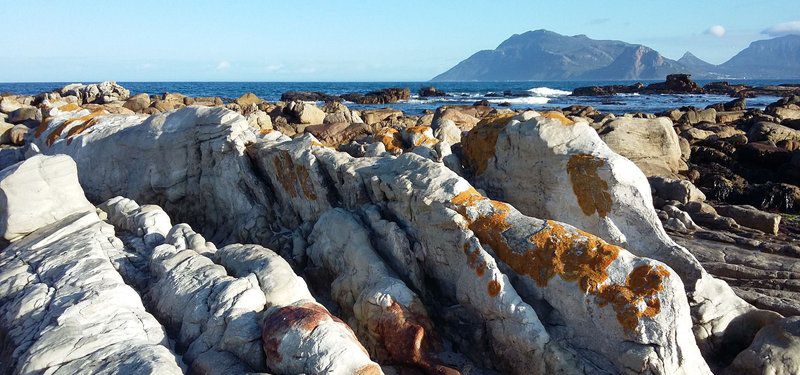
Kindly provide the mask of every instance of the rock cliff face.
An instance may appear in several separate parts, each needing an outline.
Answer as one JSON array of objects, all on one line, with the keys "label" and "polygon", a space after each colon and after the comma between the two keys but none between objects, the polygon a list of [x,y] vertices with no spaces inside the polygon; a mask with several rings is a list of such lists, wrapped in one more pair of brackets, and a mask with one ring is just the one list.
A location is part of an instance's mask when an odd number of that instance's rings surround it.
[{"label": "rock cliff face", "polygon": [[[111,114],[74,107],[52,111],[31,136],[33,148],[48,156],[35,156],[0,172],[2,192],[14,191],[4,223],[24,223],[5,237],[13,241],[0,256],[0,335],[4,367],[26,370],[93,368],[98,363],[122,369],[131,364],[160,373],[183,372],[219,374],[252,372],[358,374],[396,373],[410,368],[430,374],[490,372],[518,373],[708,373],[736,357],[735,365],[745,369],[748,359],[773,353],[790,359],[767,363],[777,369],[792,368],[792,354],[776,346],[769,331],[793,332],[795,324],[775,313],[757,309],[735,296],[725,283],[710,276],[690,253],[667,236],[655,212],[647,179],[634,163],[614,152],[586,122],[555,113],[506,114],[470,123],[462,137],[456,122],[442,112],[433,124],[378,131],[359,157],[325,146],[309,133],[291,138],[277,131],[257,131],[245,117],[227,109],[192,106],[149,116]],[[85,355],[49,349],[65,342],[47,335],[60,329],[61,309],[96,303],[98,309],[77,309],[98,334]],[[115,294],[105,299],[88,292],[42,305],[35,302],[74,283],[94,288],[93,279]],[[40,202],[60,209],[54,218],[38,211]],[[74,279],[91,262],[96,277]],[[52,191],[50,175],[65,183],[59,195]],[[130,326],[147,334],[117,334],[116,328]],[[18,304],[45,311],[20,316]],[[49,172],[30,178],[35,169],[62,169],[63,175]],[[36,189],[19,189],[18,180],[30,181]],[[82,346],[81,331],[68,330]],[[90,257],[77,255],[88,246]],[[14,330],[21,321],[30,329]]]}]

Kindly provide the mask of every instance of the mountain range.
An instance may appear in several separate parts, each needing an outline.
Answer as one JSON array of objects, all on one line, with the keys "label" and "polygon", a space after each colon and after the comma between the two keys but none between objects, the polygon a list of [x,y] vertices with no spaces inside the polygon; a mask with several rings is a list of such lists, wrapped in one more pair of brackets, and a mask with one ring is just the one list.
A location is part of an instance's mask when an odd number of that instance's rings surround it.
[{"label": "mountain range", "polygon": [[800,78],[800,35],[788,35],[766,40],[756,41],[724,63],[719,65],[708,63],[688,52],[678,60],[669,59],[650,47],[613,40],[596,40],[583,35],[567,36],[546,30],[537,30],[513,35],[499,45],[496,49],[479,51],[447,71],[433,78],[432,81],[500,81],[553,80],[617,80],[662,79],[669,73],[689,73],[700,79],[744,78],[749,79],[785,79]]}]

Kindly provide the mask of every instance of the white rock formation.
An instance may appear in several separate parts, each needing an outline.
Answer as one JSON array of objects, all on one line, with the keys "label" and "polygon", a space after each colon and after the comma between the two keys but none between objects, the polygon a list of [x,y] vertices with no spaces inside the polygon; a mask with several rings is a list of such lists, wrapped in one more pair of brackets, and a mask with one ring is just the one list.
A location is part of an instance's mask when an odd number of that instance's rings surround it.
[{"label": "white rock formation", "polygon": [[670,176],[686,168],[681,159],[681,154],[678,137],[669,118],[663,117],[652,119],[643,119],[621,117],[610,121],[599,131],[602,139],[609,147],[617,153],[624,156],[634,162],[647,176],[656,175]]},{"label": "white rock formation", "polygon": [[725,283],[710,276],[691,253],[674,242],[664,230],[653,207],[650,187],[644,174],[630,161],[612,151],[587,123],[555,118],[537,117],[522,122],[522,115],[516,117],[502,116],[477,126],[462,141],[464,158],[474,175],[472,181],[490,197],[509,202],[526,214],[570,223],[615,244],[623,246],[635,254],[664,262],[678,273],[686,287],[693,313],[695,335],[702,348],[710,353],[722,350],[719,346],[726,336],[749,340],[756,331],[742,335],[742,324],[728,325],[735,319],[744,318],[759,322],[776,318],[777,314],[757,310],[737,296]]},{"label": "white rock formation", "polygon": [[42,155],[38,155],[8,167],[0,171],[0,213],[0,234],[7,240],[14,240],[26,235],[44,226],[55,222],[68,215],[80,212],[93,211],[94,207],[87,201],[77,179],[76,165],[70,157],[62,155],[49,157]]},{"label": "white rock formation", "polygon": [[141,299],[134,289],[125,284],[106,255],[123,247],[110,225],[103,223],[83,196],[78,185],[74,163],[66,156],[36,156],[8,169],[0,177],[0,186],[26,190],[24,196],[12,194],[13,210],[0,211],[4,223],[18,222],[14,217],[24,213],[26,217],[25,236],[0,252],[0,366],[5,372],[18,374],[35,373],[65,374],[127,373],[182,374],[181,362],[169,348],[168,338],[162,326],[144,307]]}]

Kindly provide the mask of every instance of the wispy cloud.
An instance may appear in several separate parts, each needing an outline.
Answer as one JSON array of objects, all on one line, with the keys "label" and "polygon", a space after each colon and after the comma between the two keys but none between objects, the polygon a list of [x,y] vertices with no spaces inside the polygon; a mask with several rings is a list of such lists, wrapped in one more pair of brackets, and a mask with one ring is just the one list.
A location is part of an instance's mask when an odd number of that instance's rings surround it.
[{"label": "wispy cloud", "polygon": [[721,37],[725,35],[726,33],[726,29],[721,25],[714,25],[710,27],[705,31],[705,34],[712,35],[716,37]]},{"label": "wispy cloud", "polygon": [[788,22],[777,24],[773,26],[762,31],[762,33],[773,37],[788,35],[792,34],[796,35],[800,35],[800,21],[791,21]]},{"label": "wispy cloud", "polygon": [[268,65],[264,68],[267,72],[274,73],[272,72],[277,72],[283,69],[285,67],[281,64],[273,64],[269,65]]},{"label": "wispy cloud", "polygon": [[595,18],[597,19],[592,19],[586,22],[587,25],[599,25],[607,23],[612,20],[610,19],[612,18]]},{"label": "wispy cloud", "polygon": [[231,63],[228,61],[223,60],[218,63],[216,67],[216,70],[223,71],[227,70],[231,67]]}]

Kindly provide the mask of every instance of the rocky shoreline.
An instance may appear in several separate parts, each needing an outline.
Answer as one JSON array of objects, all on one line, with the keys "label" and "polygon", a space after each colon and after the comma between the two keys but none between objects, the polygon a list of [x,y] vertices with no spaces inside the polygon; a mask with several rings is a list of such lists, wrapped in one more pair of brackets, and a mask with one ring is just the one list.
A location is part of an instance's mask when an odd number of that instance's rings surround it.
[{"label": "rocky shoreline", "polygon": [[639,82],[629,85],[587,86],[574,89],[571,96],[608,96],[618,94],[706,94],[726,95],[737,98],[751,98],[759,96],[771,96],[784,97],[800,95],[800,84],[789,84],[771,85],[758,87],[746,85],[732,85],[725,81],[709,83],[701,87],[691,79],[689,74],[669,74],[664,83],[657,83],[645,85]]},{"label": "rocky shoreline", "polygon": [[[150,373],[401,374],[562,373],[794,373],[800,371],[800,283],[800,88],[743,88],[714,84],[699,87],[687,77],[670,76],[664,84],[590,88],[586,92],[723,92],[738,99],[704,108],[682,107],[656,114],[638,113],[616,115],[577,105],[550,111],[516,110],[485,105],[444,106],[416,117],[391,108],[353,110],[341,101],[387,105],[410,97],[409,89],[391,88],[364,94],[337,96],[314,92],[286,92],[278,102],[268,102],[249,92],[235,99],[185,96],[177,93],[133,95],[118,83],[78,84],[33,96],[4,94],[0,100],[0,366],[9,373],[143,370]],[[746,97],[758,89],[784,97],[762,110],[747,107]],[[443,95],[434,88],[423,88],[421,96]]]}]

